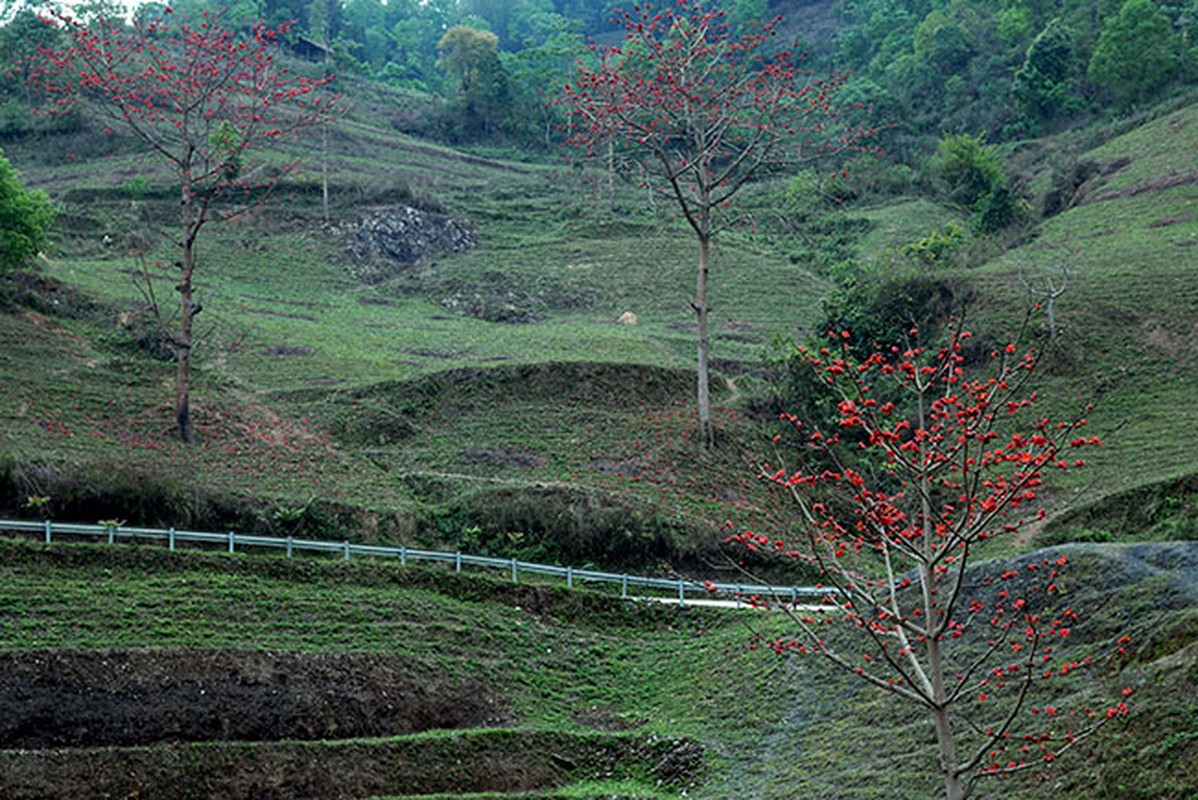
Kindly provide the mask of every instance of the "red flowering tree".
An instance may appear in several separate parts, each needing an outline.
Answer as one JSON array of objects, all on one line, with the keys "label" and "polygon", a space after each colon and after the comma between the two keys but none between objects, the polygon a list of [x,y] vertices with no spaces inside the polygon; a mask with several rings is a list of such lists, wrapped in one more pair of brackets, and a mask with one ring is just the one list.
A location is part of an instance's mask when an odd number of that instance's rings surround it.
[{"label": "red flowering tree", "polygon": [[796,66],[790,52],[768,50],[779,19],[746,33],[731,33],[723,11],[685,0],[661,12],[644,5],[624,15],[625,41],[620,48],[595,48],[594,59],[578,64],[575,81],[565,87],[562,101],[573,120],[570,141],[588,152],[609,152],[612,169],[622,167],[645,179],[677,207],[700,244],[693,306],[698,324],[698,369],[697,392],[700,434],[710,446],[708,280],[711,242],[719,232],[739,221],[731,201],[767,164],[794,164],[854,145],[866,132],[844,126],[833,100],[842,78],[816,79]]},{"label": "red flowering tree", "polygon": [[1025,557],[1018,567],[996,571],[995,562],[977,565],[984,548],[1017,532],[1024,521],[1045,516],[1041,495],[1047,473],[1082,468],[1081,452],[1102,443],[1084,432],[1084,417],[1052,421],[1037,409],[1037,396],[1027,388],[1039,361],[1036,353],[1013,344],[992,353],[987,370],[966,370],[970,334],[957,326],[941,348],[897,347],[857,361],[851,358],[847,333],[839,345],[800,354],[836,399],[835,429],[825,430],[788,416],[804,444],[804,469],[766,467],[765,476],[791,493],[803,518],[802,542],[775,541],[749,532],[733,537],[746,544],[812,560],[828,590],[823,613],[791,612],[796,636],[772,642],[777,653],[808,652],[924,711],[933,724],[948,799],[964,798],[979,777],[1005,774],[1053,760],[1103,722],[1126,713],[1125,703],[1068,712],[1047,703],[1044,683],[1085,670],[1090,658],[1069,659],[1059,653],[1078,617],[1056,594],[1067,557]]},{"label": "red flowering tree", "polygon": [[168,164],[178,180],[180,211],[178,232],[180,313],[175,343],[176,365],[175,415],[178,435],[183,442],[193,441],[190,400],[193,319],[201,307],[194,299],[194,279],[198,266],[197,241],[208,222],[231,217],[262,200],[264,191],[281,179],[289,169],[268,170],[253,158],[264,145],[314,125],[328,115],[331,105],[318,92],[333,76],[310,79],[294,75],[278,64],[276,44],[289,28],[257,26],[246,36],[222,26],[220,15],[203,15],[198,23],[171,24],[169,13],[161,16],[144,15],[131,25],[101,17],[86,24],[63,15],[47,21],[62,28],[69,42],[65,49],[46,52],[33,80],[57,99],[56,110],[68,108],[81,100],[144,142],[157,157]]}]

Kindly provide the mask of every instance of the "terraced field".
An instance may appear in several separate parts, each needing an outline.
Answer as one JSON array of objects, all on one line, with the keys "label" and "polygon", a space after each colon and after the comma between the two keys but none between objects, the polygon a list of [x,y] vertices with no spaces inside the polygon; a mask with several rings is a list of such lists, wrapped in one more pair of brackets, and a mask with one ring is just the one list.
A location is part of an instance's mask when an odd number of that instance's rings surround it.
[{"label": "terraced field", "polygon": [[[0,327],[0,513],[95,522],[102,519],[476,550],[568,564],[630,567],[702,577],[732,573],[741,554],[723,548],[724,522],[772,534],[793,524],[792,509],[757,479],[757,466],[772,450],[775,392],[764,356],[815,326],[833,277],[803,257],[812,244],[774,231],[738,231],[720,241],[713,278],[719,366],[718,448],[708,453],[692,440],[690,277],[695,250],[682,227],[627,185],[611,203],[588,172],[453,151],[393,134],[383,118],[363,112],[345,121],[334,161],[334,221],[321,220],[311,175],[284,187],[271,207],[217,228],[202,247],[195,448],[171,438],[169,331],[171,198],[165,178],[119,147],[63,163],[34,142],[6,144],[5,153],[63,205],[54,251],[39,273],[4,283]],[[890,797],[928,794],[930,785],[902,748],[928,739],[923,723],[805,662],[783,662],[754,647],[780,620],[629,606],[599,595],[417,570],[140,550],[122,552],[0,542],[0,650],[7,674],[1,762],[5,797],[175,796],[178,785],[206,797],[388,796],[635,797]],[[990,796],[1161,797],[1192,797],[1196,739],[1194,569],[1198,319],[1198,186],[1187,166],[1198,145],[1198,107],[1187,105],[1075,154],[1097,166],[1058,213],[1038,222],[1016,246],[951,270],[976,296],[970,313],[986,333],[1008,332],[1027,304],[1027,282],[1067,275],[1069,288],[1055,308],[1061,333],[1041,391],[1049,409],[1095,400],[1090,426],[1109,441],[1087,471],[1054,489],[1070,509],[1020,545],[1151,540],[1142,551],[1103,544],[1081,560],[1071,591],[1097,611],[1085,633],[1094,648],[1130,629],[1135,651],[1097,671],[1094,686],[1134,686],[1138,710],[1128,723],[1093,743],[1068,770],[1033,770]],[[362,280],[342,227],[364,214],[405,205],[458,217],[477,235],[477,247],[399,265],[381,279]],[[839,226],[860,230],[855,257],[885,266],[894,248],[926,236],[958,213],[921,197],[838,211]],[[1038,142],[1022,154],[1043,194],[1053,142]],[[811,577],[805,566],[754,564],[791,583]]]}]

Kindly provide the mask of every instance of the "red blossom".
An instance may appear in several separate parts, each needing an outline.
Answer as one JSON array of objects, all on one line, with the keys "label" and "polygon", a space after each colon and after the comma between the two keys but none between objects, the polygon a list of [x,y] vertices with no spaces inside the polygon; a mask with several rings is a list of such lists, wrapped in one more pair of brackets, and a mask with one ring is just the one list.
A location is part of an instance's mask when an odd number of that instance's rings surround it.
[{"label": "red blossom", "polygon": [[[1008,743],[1020,741],[1020,753],[1044,750],[1038,761],[1052,761],[1091,729],[1062,736],[1047,730],[1016,731],[1027,715],[1019,713],[1029,685],[1068,678],[1091,668],[1090,659],[1060,661],[1051,645],[1071,636],[1078,616],[1072,608],[1051,611],[1069,559],[1064,555],[1032,560],[975,578],[966,572],[997,541],[1025,529],[1024,522],[1047,514],[1041,495],[1049,470],[1083,468],[1084,460],[1065,458],[1066,448],[1100,445],[1101,439],[1063,435],[1086,424],[1083,417],[1055,419],[1028,413],[1040,399],[1029,388],[1039,357],[1014,343],[996,350],[988,367],[966,366],[963,346],[969,332],[957,326],[942,348],[905,347],[854,358],[842,332],[830,332],[828,347],[800,350],[800,357],[832,394],[837,436],[787,414],[783,421],[807,432],[802,458],[811,460],[811,468],[776,468],[762,474],[792,496],[805,523],[806,547],[774,544],[777,551],[803,553],[840,594],[844,614],[819,626],[795,617],[806,650],[930,713],[942,751],[955,752],[944,773],[952,797],[977,774],[1005,774],[1029,762],[1009,759]],[[1030,709],[1040,719],[1061,715],[1058,704]],[[949,646],[969,635],[985,652]],[[1127,711],[1117,703],[1095,717],[1116,719]],[[855,647],[884,658],[855,659]],[[867,469],[847,460],[859,452]],[[846,630],[834,638],[833,625],[840,622]]]}]

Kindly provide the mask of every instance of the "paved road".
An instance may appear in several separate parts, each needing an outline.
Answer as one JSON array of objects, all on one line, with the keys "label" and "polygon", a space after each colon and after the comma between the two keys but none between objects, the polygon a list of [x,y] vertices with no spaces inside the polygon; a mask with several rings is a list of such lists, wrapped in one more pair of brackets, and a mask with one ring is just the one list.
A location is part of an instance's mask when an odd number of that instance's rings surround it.
[{"label": "paved road", "polygon": [[[780,606],[773,605],[768,609],[758,609],[748,602],[741,600],[695,599],[687,598],[683,603],[676,597],[634,597],[630,599],[639,602],[655,602],[689,606],[740,609],[747,610],[780,610]],[[837,607],[821,604],[786,604],[788,610],[815,612],[824,612],[835,609]]]}]

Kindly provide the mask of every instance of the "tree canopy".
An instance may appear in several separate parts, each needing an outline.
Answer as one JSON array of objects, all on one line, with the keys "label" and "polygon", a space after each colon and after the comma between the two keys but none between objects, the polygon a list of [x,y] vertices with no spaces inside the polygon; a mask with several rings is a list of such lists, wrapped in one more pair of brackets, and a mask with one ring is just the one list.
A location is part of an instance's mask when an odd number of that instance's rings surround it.
[{"label": "tree canopy", "polygon": [[1013,96],[1025,114],[1031,117],[1044,120],[1053,118],[1068,106],[1073,85],[1074,61],[1074,47],[1071,33],[1059,18],[1054,18],[1037,36],[1028,48],[1024,63],[1015,74],[1012,90]]},{"label": "tree canopy", "polygon": [[[800,41],[815,63],[830,65],[878,88],[874,103],[902,110],[903,136],[890,137],[887,146],[901,156],[912,156],[910,142],[968,129],[998,142],[1036,134],[1044,125],[1063,126],[1120,113],[1127,105],[1150,102],[1198,75],[1198,1],[1108,0],[1080,3],[1063,0],[955,0],[951,3],[922,0],[852,0],[829,9],[793,0],[708,0],[707,7],[725,13],[734,30],[745,30],[772,13],[784,18],[779,34]],[[494,36],[495,57],[484,70],[493,99],[506,94],[493,108],[509,116],[508,121],[474,119],[468,134],[497,137],[522,146],[542,146],[548,126],[543,102],[564,80],[573,58],[549,61],[539,58],[564,32],[583,40],[610,42],[620,31],[622,9],[632,11],[636,3],[613,0],[218,0],[181,0],[171,5],[176,20],[216,11],[234,28],[247,33],[257,21],[294,23],[288,38],[328,43],[340,71],[352,70],[387,83],[444,97],[449,124],[426,126],[425,133],[443,130],[452,138],[463,135],[463,73],[440,69],[454,60],[437,47],[455,27]],[[6,3],[9,25],[36,0],[10,0]],[[152,1],[139,7],[138,19],[161,17],[167,5]],[[80,14],[110,13],[115,6],[96,1]],[[10,37],[17,44],[27,39],[13,26]]]},{"label": "tree canopy", "polygon": [[1108,89],[1124,104],[1146,99],[1169,80],[1178,62],[1169,21],[1152,0],[1126,0],[1118,14],[1107,21],[1099,38],[1089,65],[1089,76],[1096,83]]}]

